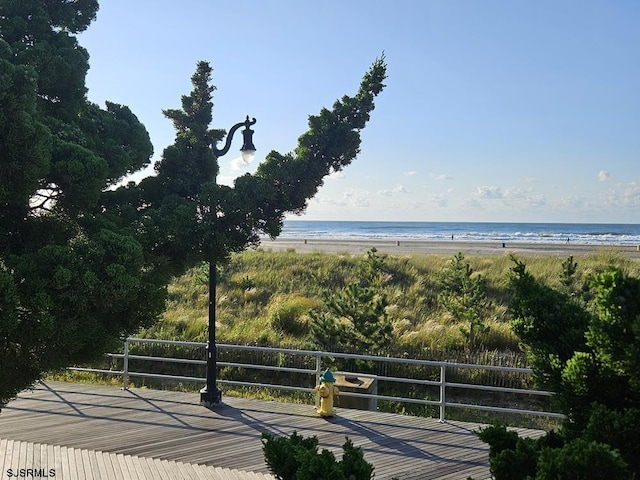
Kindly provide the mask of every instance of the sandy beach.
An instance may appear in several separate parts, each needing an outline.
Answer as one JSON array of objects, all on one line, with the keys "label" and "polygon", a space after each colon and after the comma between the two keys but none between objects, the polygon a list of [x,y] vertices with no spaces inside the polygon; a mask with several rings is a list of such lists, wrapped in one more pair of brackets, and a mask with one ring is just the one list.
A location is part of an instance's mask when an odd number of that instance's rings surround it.
[{"label": "sandy beach", "polygon": [[565,244],[514,243],[448,241],[395,240],[307,239],[278,238],[274,240],[263,239],[259,248],[274,251],[284,251],[289,250],[301,253],[310,253],[317,252],[359,254],[364,253],[374,247],[381,253],[401,255],[435,255],[452,256],[460,252],[468,256],[477,256],[506,255],[515,254],[521,256],[557,256],[565,258],[571,255],[575,257],[596,253],[600,251],[615,251],[623,253],[631,258],[640,259],[640,247],[627,245],[585,245],[569,243]]}]

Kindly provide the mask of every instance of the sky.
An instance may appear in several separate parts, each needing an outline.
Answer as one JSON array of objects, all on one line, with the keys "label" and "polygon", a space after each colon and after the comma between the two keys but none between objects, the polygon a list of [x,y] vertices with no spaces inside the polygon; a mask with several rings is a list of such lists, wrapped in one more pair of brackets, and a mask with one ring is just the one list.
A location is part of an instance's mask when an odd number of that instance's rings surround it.
[{"label": "sky", "polygon": [[[214,104],[212,128],[226,129],[250,116],[256,118],[254,140],[257,150],[255,161],[247,166],[238,160],[242,137],[238,132],[228,155],[221,157],[219,183],[232,184],[234,177],[253,171],[271,150],[287,153],[296,149],[298,137],[306,131],[308,118],[346,94],[355,95],[362,78],[376,58],[385,55],[389,75],[367,127],[362,131],[361,152],[351,165],[327,179],[302,216],[303,220],[560,222],[640,224],[640,3],[636,0],[543,0],[529,1],[495,0],[232,0],[102,0],[96,21],[78,39],[89,52],[88,99],[103,106],[105,100],[129,106],[148,130],[155,149],[153,161],[160,160],[163,149],[174,142],[175,132],[161,110],[180,107],[180,98],[191,91],[190,79],[199,60],[209,61],[213,69]],[[154,173],[150,168],[136,178]]]}]

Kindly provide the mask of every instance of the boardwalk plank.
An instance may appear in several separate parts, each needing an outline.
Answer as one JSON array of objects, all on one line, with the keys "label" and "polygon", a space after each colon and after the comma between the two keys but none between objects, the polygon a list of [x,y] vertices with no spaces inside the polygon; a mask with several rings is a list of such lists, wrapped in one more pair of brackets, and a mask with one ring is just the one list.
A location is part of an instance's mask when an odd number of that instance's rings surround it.
[{"label": "boardwalk plank", "polygon": [[123,479],[124,478],[130,479],[134,480],[138,480],[133,476],[129,470],[126,460],[125,455],[121,454],[117,454],[116,456],[116,460],[117,464],[122,472]]},{"label": "boardwalk plank", "polygon": [[114,473],[115,478],[121,479],[122,478],[126,478],[124,472],[123,472],[118,459],[118,455],[114,453],[109,453],[108,458],[109,456],[110,463]]},{"label": "boardwalk plank", "polygon": [[185,474],[185,477],[189,479],[190,480],[200,480],[200,478],[198,474],[191,464],[186,463],[182,463],[182,468]]},{"label": "boardwalk plank", "polygon": [[27,464],[26,462],[28,461],[27,454],[27,445],[25,444],[21,444],[19,450],[18,458],[18,462],[16,468],[16,469],[23,468],[27,468]]},{"label": "boardwalk plank", "polygon": [[4,470],[2,471],[6,472],[9,468],[13,468],[13,457],[14,443],[16,443],[12,440],[9,440],[6,445],[5,459],[4,466]]},{"label": "boardwalk plank", "polygon": [[49,469],[53,469],[54,472],[56,472],[56,465],[55,446],[53,445],[47,445],[47,457],[46,468]]},{"label": "boardwalk plank", "polygon": [[[26,444],[24,449],[26,454],[26,457],[20,459],[20,465],[23,469],[24,468],[30,469],[34,467],[34,449],[27,448]],[[39,451],[38,453],[38,458],[39,456]]]},{"label": "boardwalk plank", "polygon": [[79,476],[76,461],[76,453],[74,448],[67,448],[68,468],[68,472],[70,480],[80,480],[81,478]]},{"label": "boardwalk plank", "polygon": [[108,473],[107,465],[105,460],[106,456],[101,452],[96,452],[96,463],[98,478],[108,480],[112,480],[113,476]]},{"label": "boardwalk plank", "polygon": [[62,475],[62,467],[63,461],[61,457],[61,445],[51,445],[49,452],[49,459],[53,458],[53,461],[50,461],[50,465],[54,470],[56,472],[56,476]]},{"label": "boardwalk plank", "polygon": [[138,460],[140,469],[138,474],[141,475],[141,478],[148,479],[153,478],[157,478],[151,467],[150,463],[150,459],[142,457],[138,458]]},{"label": "boardwalk plank", "polygon": [[56,477],[61,476],[66,479],[70,478],[67,448],[66,446],[60,446],[58,451],[60,456],[57,464]]},{"label": "boardwalk plank", "polygon": [[76,450],[76,462],[78,470],[78,474],[82,479],[87,480],[94,480],[93,478],[89,460],[88,455],[88,450]]},{"label": "boardwalk plank", "polygon": [[1,475],[5,475],[7,468],[5,468],[6,456],[6,454],[2,454],[2,452],[6,452],[7,450],[7,444],[9,441],[8,439],[0,438],[0,477],[1,479]]},{"label": "boardwalk plank", "polygon": [[140,463],[139,457],[136,457],[127,455],[125,458],[126,465],[131,475],[131,480],[144,480],[142,469]]}]

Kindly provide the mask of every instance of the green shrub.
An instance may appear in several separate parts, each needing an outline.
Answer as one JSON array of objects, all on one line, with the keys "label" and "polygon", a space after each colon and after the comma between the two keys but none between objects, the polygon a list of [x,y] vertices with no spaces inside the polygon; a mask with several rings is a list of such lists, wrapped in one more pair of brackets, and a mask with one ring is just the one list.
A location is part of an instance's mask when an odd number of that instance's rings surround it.
[{"label": "green shrub", "polygon": [[316,480],[320,479],[343,480],[347,480],[339,464],[336,460],[334,454],[328,450],[324,449],[320,452],[298,451],[296,456],[299,466],[296,472],[295,480]]},{"label": "green shrub", "polygon": [[516,432],[509,430],[502,423],[481,429],[478,433],[479,438],[490,445],[489,459],[491,472],[495,480],[523,480],[536,478],[538,467],[540,452],[544,450],[561,448],[565,442],[562,436],[553,431],[537,439],[519,437]]},{"label": "green shrub", "polygon": [[588,439],[607,444],[618,450],[633,472],[640,472],[640,408],[631,408],[620,411],[611,410],[601,405],[594,405],[590,418],[584,433],[584,437]]},{"label": "green shrub", "polygon": [[300,465],[298,457],[306,451],[317,453],[318,440],[316,436],[305,438],[299,435],[294,431],[290,437],[276,437],[267,432],[262,432],[263,451],[268,468],[275,475],[278,480],[292,480],[296,478],[296,474]]},{"label": "green shrub", "polygon": [[495,480],[526,478],[545,479],[613,479],[635,478],[640,472],[640,411],[638,402],[640,387],[640,278],[629,276],[619,268],[604,269],[585,278],[582,287],[574,281],[578,265],[570,257],[562,264],[561,287],[549,287],[527,272],[523,263],[514,258],[515,265],[512,269],[510,283],[513,293],[509,307],[514,317],[512,325],[522,340],[532,362],[538,383],[557,392],[555,398],[566,416],[558,443],[550,434],[535,442],[517,438],[514,446],[512,435],[498,428],[480,433],[480,438],[491,444],[490,463]]},{"label": "green shrub", "polygon": [[490,469],[493,476],[496,480],[523,480],[529,478],[535,478],[537,464],[539,452],[535,440],[528,438],[518,438],[514,449],[504,449],[490,461]]},{"label": "green shrub", "polygon": [[342,471],[347,479],[369,479],[373,478],[373,473],[374,467],[369,463],[364,460],[364,455],[362,449],[354,446],[350,439],[347,438],[343,446],[343,450]]},{"label": "green shrub", "polygon": [[366,480],[373,478],[373,466],[365,461],[361,448],[357,447],[347,438],[343,446],[343,461],[337,461],[333,453],[325,449],[318,453],[318,440],[316,436],[304,438],[294,431],[290,437],[276,437],[266,431],[262,433],[263,449],[265,460],[270,471],[278,480],[314,480],[318,479],[345,480],[351,479]]},{"label": "green shrub", "polygon": [[574,480],[609,480],[614,479],[619,480],[632,478],[627,466],[618,451],[614,450],[608,445],[579,438],[568,443],[562,448],[546,448],[541,451],[538,463],[536,480],[557,480],[561,479]]},{"label": "green shrub", "polygon": [[518,434],[514,431],[507,430],[506,426],[501,424],[490,426],[480,429],[477,436],[484,442],[489,444],[490,448],[490,459],[507,449],[515,449],[518,438]]}]

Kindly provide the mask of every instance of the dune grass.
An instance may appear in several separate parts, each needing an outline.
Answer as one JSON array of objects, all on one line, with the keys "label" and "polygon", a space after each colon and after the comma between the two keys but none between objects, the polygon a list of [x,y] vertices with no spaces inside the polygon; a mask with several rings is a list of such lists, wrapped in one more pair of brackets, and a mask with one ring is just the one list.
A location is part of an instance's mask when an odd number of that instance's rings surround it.
[{"label": "dune grass", "polygon": [[[217,339],[219,343],[250,344],[292,347],[305,347],[309,328],[309,310],[323,308],[323,292],[335,292],[362,277],[364,255],[320,253],[300,254],[294,251],[276,252],[259,250],[239,253],[218,270],[216,313]],[[433,255],[380,256],[384,258],[383,290],[389,301],[387,313],[394,326],[392,348],[414,352],[430,352],[439,358],[444,351],[465,349],[464,322],[454,318],[439,302],[440,287],[438,277],[452,260],[451,256]],[[166,311],[158,323],[149,329],[139,332],[142,337],[192,341],[206,341],[208,314],[208,265],[203,265],[193,269],[170,285]],[[477,338],[477,350],[519,351],[519,339],[511,330],[509,323],[507,278],[514,261],[506,256],[470,256],[465,258],[477,275],[485,276],[487,294],[490,304],[483,322],[488,329]],[[640,262],[630,259],[616,250],[601,250],[594,254],[573,259],[578,263],[577,277],[579,282],[590,274],[613,265],[621,267],[631,275],[640,276]],[[549,256],[545,257],[518,257],[533,275],[553,287],[560,287],[562,264],[565,258]]]}]

